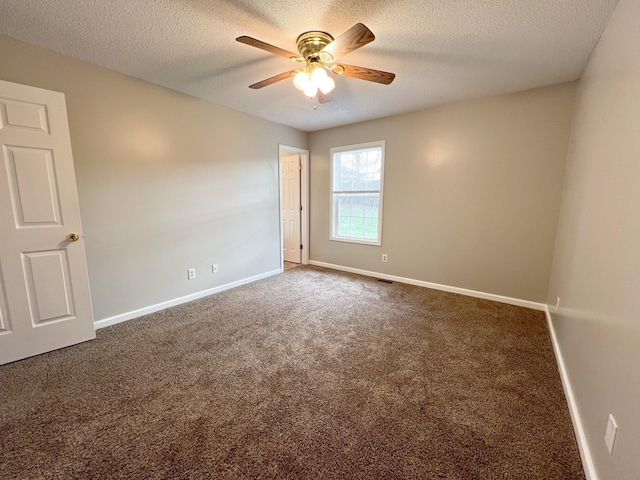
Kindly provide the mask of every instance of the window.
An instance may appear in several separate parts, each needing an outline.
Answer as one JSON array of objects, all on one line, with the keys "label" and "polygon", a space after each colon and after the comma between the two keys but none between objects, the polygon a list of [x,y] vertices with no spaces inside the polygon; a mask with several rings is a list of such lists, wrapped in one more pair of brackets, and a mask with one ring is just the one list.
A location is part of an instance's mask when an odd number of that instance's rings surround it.
[{"label": "window", "polygon": [[383,176],[384,162],[384,141],[341,147],[331,149],[332,208],[331,212],[331,240],[360,243],[375,245],[381,245]]}]

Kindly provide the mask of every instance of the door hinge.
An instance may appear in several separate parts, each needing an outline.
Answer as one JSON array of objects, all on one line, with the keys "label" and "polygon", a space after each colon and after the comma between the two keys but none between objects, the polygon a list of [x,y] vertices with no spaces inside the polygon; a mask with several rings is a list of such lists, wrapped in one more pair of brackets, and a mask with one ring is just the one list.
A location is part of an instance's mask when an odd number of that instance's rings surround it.
[{"label": "door hinge", "polygon": [[302,171],[303,167],[302,168],[302,164],[299,164],[299,170]]},{"label": "door hinge", "polygon": [[300,247],[301,251],[303,249],[303,245],[301,243]]},{"label": "door hinge", "polygon": [[301,204],[300,206],[300,211],[304,210],[303,209],[303,207]]}]

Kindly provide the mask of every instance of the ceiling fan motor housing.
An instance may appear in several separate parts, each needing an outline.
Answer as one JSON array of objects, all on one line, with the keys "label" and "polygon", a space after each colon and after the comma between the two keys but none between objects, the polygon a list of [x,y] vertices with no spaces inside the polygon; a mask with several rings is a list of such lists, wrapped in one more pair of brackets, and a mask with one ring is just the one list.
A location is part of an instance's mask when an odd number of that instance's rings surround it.
[{"label": "ceiling fan motor housing", "polygon": [[297,45],[299,53],[304,59],[308,60],[320,58],[324,62],[330,62],[334,60],[327,52],[320,53],[323,48],[335,39],[328,33],[320,31],[310,31],[302,34],[297,38]]}]

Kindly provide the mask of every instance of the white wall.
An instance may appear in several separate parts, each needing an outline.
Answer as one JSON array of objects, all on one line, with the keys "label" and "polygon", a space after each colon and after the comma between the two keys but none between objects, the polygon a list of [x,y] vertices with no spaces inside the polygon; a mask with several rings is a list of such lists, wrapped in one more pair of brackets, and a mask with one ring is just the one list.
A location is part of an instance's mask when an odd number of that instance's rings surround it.
[{"label": "white wall", "polygon": [[[536,302],[545,302],[553,252],[563,176],[574,104],[575,82],[463,103],[318,132],[310,133],[311,167],[311,260]],[[329,155],[331,147],[377,141],[386,140],[382,247],[329,241],[330,211]],[[381,253],[388,253],[388,263],[381,263]]]},{"label": "white wall", "polygon": [[[640,3],[636,0],[621,0],[608,25],[579,83],[575,117],[563,195],[557,242],[548,299],[553,306],[560,296],[560,311],[552,316],[561,351],[564,357],[593,460],[601,480],[640,478]],[[616,418],[619,429],[613,456],[609,455],[604,440],[607,417],[610,412]]]},{"label": "white wall", "polygon": [[[102,68],[0,35],[0,79],[65,92],[84,231],[95,319],[100,320],[278,269],[280,265],[278,178],[278,143],[307,148],[307,134]],[[197,279],[187,281],[187,270],[191,266],[197,268]],[[220,272],[212,276],[211,263],[219,264]]]}]

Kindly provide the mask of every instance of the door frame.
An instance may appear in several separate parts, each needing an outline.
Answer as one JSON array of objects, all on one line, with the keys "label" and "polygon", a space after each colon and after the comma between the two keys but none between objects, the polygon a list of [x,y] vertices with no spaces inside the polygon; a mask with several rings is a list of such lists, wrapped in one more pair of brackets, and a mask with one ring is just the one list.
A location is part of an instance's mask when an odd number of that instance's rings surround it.
[{"label": "door frame", "polygon": [[279,258],[280,256],[280,268],[284,270],[284,263],[283,248],[284,242],[282,224],[282,208],[283,204],[282,177],[282,158],[283,154],[292,153],[301,155],[302,170],[300,177],[300,199],[302,207],[302,213],[300,217],[301,225],[301,242],[303,246],[301,254],[301,264],[309,264],[309,150],[278,144],[278,181],[279,203],[278,219],[279,223],[280,241]]}]

